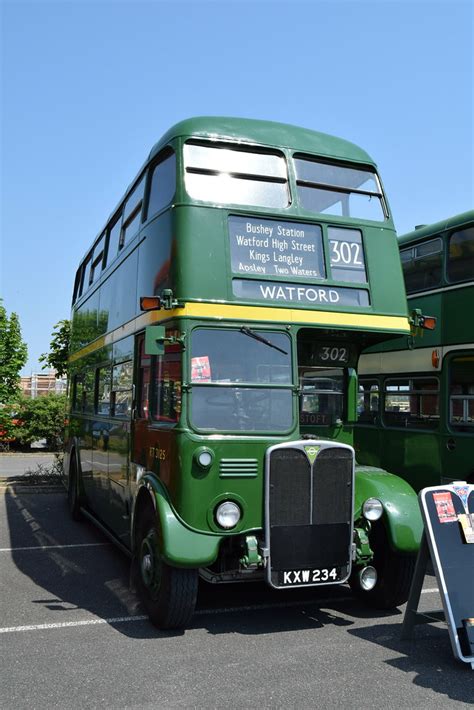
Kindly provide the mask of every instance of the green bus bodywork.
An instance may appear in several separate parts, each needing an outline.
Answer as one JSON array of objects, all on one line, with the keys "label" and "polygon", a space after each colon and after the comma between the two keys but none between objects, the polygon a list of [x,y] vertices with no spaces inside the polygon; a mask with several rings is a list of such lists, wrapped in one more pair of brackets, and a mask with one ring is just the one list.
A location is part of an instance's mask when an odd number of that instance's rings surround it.
[{"label": "green bus bodywork", "polygon": [[[265,505],[264,482],[268,446],[303,440],[352,444],[356,413],[358,357],[363,348],[409,334],[406,300],[393,222],[372,159],[356,145],[321,133],[269,122],[224,118],[196,118],[177,124],[160,140],[80,264],[74,288],[72,323],[70,417],[65,467],[72,515],[90,514],[135,557],[143,551],[141,579],[162,603],[163,590],[155,579],[154,554],[173,570],[208,569],[207,579],[227,581],[239,577],[219,562],[225,553],[245,571],[260,572],[265,563],[262,536]],[[373,561],[372,527],[377,533],[375,556],[383,577],[383,565],[395,567],[396,555],[413,559],[422,531],[416,496],[406,482],[383,471],[360,468],[355,473],[354,536],[354,572]],[[233,500],[241,510],[241,519],[232,530],[224,531],[215,520],[216,505]],[[372,525],[361,513],[366,498],[379,498],[383,505],[383,517]],[[161,326],[160,357],[147,352],[155,326]],[[160,307],[141,311],[141,297],[160,297]],[[374,597],[377,604],[399,603],[403,595]],[[152,518],[158,521],[156,537],[143,530]],[[150,616],[163,627],[182,624],[159,616]],[[203,468],[198,461],[201,449],[212,461]],[[175,584],[194,585],[184,573]],[[237,202],[213,198],[230,192]],[[367,210],[371,218],[359,216],[358,209]],[[233,166],[226,177],[225,160]]]},{"label": "green bus bodywork", "polygon": [[[363,415],[363,385],[373,383],[380,393],[379,404],[370,422],[362,415],[355,429],[355,442],[358,460],[370,465],[380,466],[403,477],[417,490],[427,486],[459,480],[473,481],[474,471],[473,457],[474,451],[473,405],[474,383],[474,343],[471,314],[474,308],[474,212],[472,210],[434,224],[421,227],[399,238],[400,251],[405,258],[409,307],[436,318],[436,328],[432,330],[416,330],[412,334],[368,348],[361,357],[359,373],[361,377],[361,407]],[[430,416],[400,416],[398,421],[386,411],[387,385],[404,379],[406,384],[428,382],[430,387],[436,388],[436,411],[431,407]],[[452,406],[466,409],[463,421],[453,413]],[[425,390],[425,402],[430,405],[429,392]]]}]

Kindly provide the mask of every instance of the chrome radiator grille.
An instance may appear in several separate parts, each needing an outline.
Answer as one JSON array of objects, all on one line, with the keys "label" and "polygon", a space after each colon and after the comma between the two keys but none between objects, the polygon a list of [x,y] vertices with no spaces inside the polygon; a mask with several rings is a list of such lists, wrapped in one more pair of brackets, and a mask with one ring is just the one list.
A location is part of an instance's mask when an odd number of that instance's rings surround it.
[{"label": "chrome radiator grille", "polygon": [[333,571],[331,580],[324,579],[325,583],[345,581],[350,571],[350,555],[352,531],[353,499],[353,473],[354,457],[352,448],[327,442],[292,442],[291,444],[272,447],[267,454],[266,479],[266,542],[270,552],[268,575],[269,583],[276,587],[287,586],[280,582],[288,570],[337,570],[337,580]]}]

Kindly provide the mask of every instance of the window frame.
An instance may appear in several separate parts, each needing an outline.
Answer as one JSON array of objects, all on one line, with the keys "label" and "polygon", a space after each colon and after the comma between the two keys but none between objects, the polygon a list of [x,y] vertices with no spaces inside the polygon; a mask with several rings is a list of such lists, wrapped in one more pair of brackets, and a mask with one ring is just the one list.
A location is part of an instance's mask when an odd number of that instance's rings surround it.
[{"label": "window frame", "polygon": [[[452,394],[453,374],[453,367],[455,362],[464,358],[470,358],[474,357],[474,351],[467,350],[464,352],[460,351],[450,353],[448,362],[447,391],[447,409],[446,413],[448,429],[455,435],[463,434],[472,436],[474,433],[474,416],[471,423],[469,423],[467,408],[469,402],[474,400],[474,391],[471,395],[470,393]],[[457,423],[452,421],[453,400],[462,400],[463,406],[463,421]],[[467,413],[467,420],[464,419]],[[474,385],[474,377],[472,386]]]},{"label": "window frame", "polygon": [[[384,387],[376,377],[359,377],[358,380],[357,399],[356,404],[357,409],[356,416],[356,424],[363,426],[377,426],[382,412],[382,395],[384,391]],[[364,413],[368,415],[368,419],[360,419],[358,408],[359,397],[363,395],[364,405],[364,410],[360,414]],[[373,413],[370,407],[370,399],[373,393],[377,395],[377,408]],[[371,389],[360,392],[359,388],[367,384],[370,386],[376,385],[376,390],[372,391]],[[369,396],[369,409],[365,410],[365,397]],[[370,421],[370,417],[372,417],[372,421]]]},{"label": "window frame", "polygon": [[[110,417],[117,419],[124,420],[131,419],[133,412],[133,385],[134,381],[133,374],[133,359],[126,359],[119,362],[114,362],[111,367],[111,380],[110,403]],[[130,365],[130,387],[114,387],[114,370],[125,365]],[[129,412],[123,413],[116,413],[116,393],[129,392],[130,394],[130,403]]]},{"label": "window frame", "polygon": [[[344,161],[332,160],[298,151],[292,154],[296,188],[296,195],[299,206],[306,211],[316,214],[322,214],[327,217],[346,218],[365,221],[373,221],[384,223],[390,218],[390,215],[381,181],[375,166]],[[336,193],[349,196],[352,194],[378,198],[383,218],[382,220],[376,220],[356,215],[340,215],[326,211],[322,212],[318,212],[309,209],[302,204],[301,196],[298,187],[312,188],[323,191]],[[358,188],[352,188],[324,182],[310,180],[298,177],[298,160],[349,170],[354,170],[358,172],[365,172],[373,176],[378,191],[366,190]]]},{"label": "window frame", "polygon": [[[159,154],[149,166],[147,176],[147,181],[144,198],[143,223],[159,214],[164,210],[169,207],[176,195],[177,188],[178,164],[177,153],[173,147],[167,145]],[[156,169],[170,158],[174,158],[174,188],[171,197],[156,210],[150,213],[150,199],[152,194],[153,180]]]},{"label": "window frame", "polygon": [[447,235],[446,242],[445,270],[447,283],[454,285],[474,281],[474,276],[471,274],[461,279],[454,280],[450,275],[449,270],[451,262],[450,257],[450,250],[452,238],[461,233],[471,230],[473,233],[473,245],[474,243],[474,225],[468,224],[456,228]]},{"label": "window frame", "polygon": [[[380,409],[381,418],[384,428],[391,429],[407,429],[419,431],[435,432],[440,430],[441,422],[441,384],[439,374],[427,375],[408,374],[404,375],[387,376],[384,380],[382,393],[383,397],[382,407]],[[410,397],[417,396],[417,402],[420,402],[421,398],[425,396],[435,396],[437,399],[437,415],[428,415],[428,419],[422,420],[420,411],[417,415],[412,415]],[[410,410],[407,412],[391,412],[386,410],[387,400],[387,395],[398,396],[406,396],[409,400]],[[433,381],[437,383],[437,390],[413,389],[413,381],[419,382],[422,381]],[[393,383],[408,382],[409,389],[405,392],[388,392],[388,387]],[[387,416],[400,414],[400,422],[393,423],[387,420]],[[435,426],[423,426],[423,422],[434,422]],[[418,421],[410,421],[410,416],[418,416]]]},{"label": "window frame", "polygon": [[[405,287],[407,295],[419,293],[439,288],[443,285],[443,281],[445,269],[446,258],[445,255],[443,236],[437,235],[433,237],[405,247],[400,248],[400,260]],[[404,262],[402,256],[402,254],[409,252],[415,252],[418,248],[437,241],[440,241],[440,248],[436,251],[429,253],[431,254],[418,256],[414,255],[410,260],[410,262],[415,262],[432,255],[440,254],[441,263],[440,264],[440,275],[436,284],[426,285],[421,286],[415,289],[408,289],[404,267],[403,266]],[[419,273],[424,273],[424,271]]]},{"label": "window frame", "polygon": [[[188,198],[199,203],[253,207],[264,209],[277,209],[286,210],[293,204],[290,180],[290,171],[288,158],[284,151],[276,148],[268,148],[264,146],[234,143],[230,141],[212,141],[192,138],[185,141],[182,146],[183,176],[183,184]],[[208,177],[218,177],[224,174],[232,179],[257,182],[262,185],[277,184],[285,186],[286,190],[286,203],[277,205],[262,204],[262,201],[252,202],[248,201],[218,200],[207,197],[197,197],[192,194],[187,185],[186,178],[187,174]],[[273,156],[283,161],[285,177],[255,172],[242,172],[238,170],[223,170],[216,167],[200,167],[188,164],[185,151],[187,146],[195,146],[215,150],[224,150],[250,154],[254,156],[261,155]]]}]

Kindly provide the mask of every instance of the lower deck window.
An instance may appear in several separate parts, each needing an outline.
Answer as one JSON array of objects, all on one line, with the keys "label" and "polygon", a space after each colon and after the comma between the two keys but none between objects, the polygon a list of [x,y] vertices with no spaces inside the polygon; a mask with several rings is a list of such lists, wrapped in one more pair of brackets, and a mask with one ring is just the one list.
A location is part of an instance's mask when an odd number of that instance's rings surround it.
[{"label": "lower deck window", "polygon": [[363,424],[375,425],[377,416],[379,411],[379,386],[377,380],[364,380],[360,379],[359,383],[357,405],[357,422]]},{"label": "lower deck window", "polygon": [[451,428],[461,431],[474,433],[474,354],[453,359],[450,364],[449,421]]},{"label": "lower deck window", "polygon": [[169,423],[173,424],[178,422],[181,413],[182,383],[182,370],[181,363],[182,357],[180,345],[166,345],[164,355],[154,358],[152,370],[153,376],[151,406],[152,418],[156,421]]},{"label": "lower deck window", "polygon": [[397,379],[386,380],[385,387],[384,421],[387,426],[400,427],[411,427],[429,429],[437,429],[439,422],[439,381],[435,378],[415,378]]},{"label": "lower deck window", "polygon": [[113,367],[112,372],[111,410],[112,416],[127,417],[131,415],[132,401],[132,378],[133,368],[132,361],[127,361]]}]

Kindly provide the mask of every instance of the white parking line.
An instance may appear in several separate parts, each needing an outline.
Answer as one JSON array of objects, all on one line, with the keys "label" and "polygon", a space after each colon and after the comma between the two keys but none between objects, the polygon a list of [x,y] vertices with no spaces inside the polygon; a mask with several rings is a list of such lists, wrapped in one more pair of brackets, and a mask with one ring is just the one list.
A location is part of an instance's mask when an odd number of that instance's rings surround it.
[{"label": "white parking line", "polygon": [[[120,623],[139,622],[148,620],[148,615],[136,615],[134,616],[117,617],[104,619],[91,619],[67,622],[62,622],[46,624],[39,624],[0,628],[0,634],[4,633],[8,633],[66,628],[93,625],[116,624]],[[289,602],[261,604],[213,609],[201,609],[196,611],[194,615],[213,615],[246,611],[254,611],[265,610],[275,608],[302,607],[312,605],[322,605],[342,601],[349,602],[354,600],[350,597],[342,599],[327,598],[312,601],[312,602]],[[422,589],[422,594],[438,592],[437,588]]]},{"label": "white parking line", "polygon": [[40,545],[25,547],[4,548],[0,548],[0,552],[10,552],[32,550],[37,550],[60,549],[71,548],[86,547],[107,546],[111,546],[113,543],[103,542],[101,543],[80,543],[76,544],[56,545]]},{"label": "white parking line", "polygon": [[147,620],[149,616],[143,615],[139,616],[134,616],[120,617],[105,619],[91,619],[79,621],[62,622],[47,624],[40,624],[0,628],[0,633],[7,633],[55,629],[82,626],[108,624]]}]

